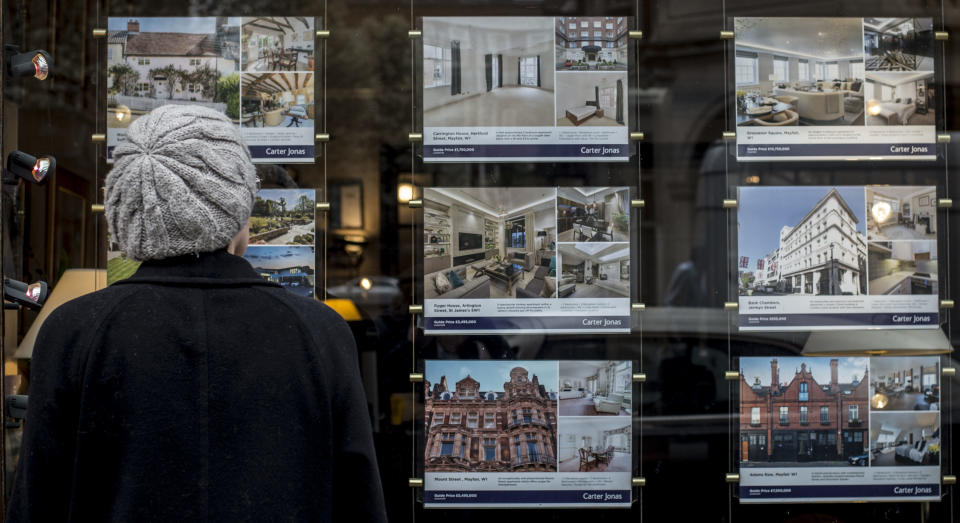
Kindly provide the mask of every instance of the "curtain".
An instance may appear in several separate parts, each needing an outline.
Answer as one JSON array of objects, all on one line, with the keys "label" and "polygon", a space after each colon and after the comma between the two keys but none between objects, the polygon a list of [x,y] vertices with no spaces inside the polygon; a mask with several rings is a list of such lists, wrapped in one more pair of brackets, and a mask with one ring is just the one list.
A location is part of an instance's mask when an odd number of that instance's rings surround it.
[{"label": "curtain", "polygon": [[451,83],[451,95],[456,95],[461,93],[461,65],[460,42],[456,40],[451,42],[451,70],[452,74]]},{"label": "curtain", "polygon": [[600,108],[599,101],[599,87],[597,86],[595,86],[595,105],[598,109]]},{"label": "curtain", "polygon": [[541,62],[540,57],[541,56],[537,55],[537,84],[536,82],[537,87],[541,87],[541,71],[540,73],[541,66]]},{"label": "curtain", "polygon": [[622,80],[618,78],[616,86],[616,120],[618,124],[624,124],[624,118],[623,95],[623,89]]},{"label": "curtain", "polygon": [[498,53],[498,83],[497,87],[503,87],[503,55]]},{"label": "curtain", "polygon": [[518,59],[518,65],[517,72],[518,70],[517,77],[517,85],[521,85],[521,69],[522,57]]},{"label": "curtain", "polygon": [[486,54],[484,57],[485,69],[486,91],[491,91],[493,87],[492,82],[492,54]]}]

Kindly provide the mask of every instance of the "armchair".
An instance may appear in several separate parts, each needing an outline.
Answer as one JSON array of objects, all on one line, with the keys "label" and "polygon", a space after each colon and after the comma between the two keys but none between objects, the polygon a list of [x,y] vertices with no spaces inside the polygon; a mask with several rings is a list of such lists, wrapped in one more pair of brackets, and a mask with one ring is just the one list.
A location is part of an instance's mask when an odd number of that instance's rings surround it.
[{"label": "armchair", "polygon": [[599,413],[604,413],[619,414],[623,400],[623,394],[612,394],[606,397],[598,396],[594,398],[595,410]]}]

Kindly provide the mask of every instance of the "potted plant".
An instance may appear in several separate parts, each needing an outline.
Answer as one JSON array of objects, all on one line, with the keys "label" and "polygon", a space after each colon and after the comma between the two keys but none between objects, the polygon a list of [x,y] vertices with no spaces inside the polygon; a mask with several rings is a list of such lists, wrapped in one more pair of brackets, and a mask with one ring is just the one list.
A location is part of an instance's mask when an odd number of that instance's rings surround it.
[{"label": "potted plant", "polygon": [[283,121],[283,105],[277,100],[271,97],[263,101],[264,117],[264,125],[268,127],[279,126]]}]

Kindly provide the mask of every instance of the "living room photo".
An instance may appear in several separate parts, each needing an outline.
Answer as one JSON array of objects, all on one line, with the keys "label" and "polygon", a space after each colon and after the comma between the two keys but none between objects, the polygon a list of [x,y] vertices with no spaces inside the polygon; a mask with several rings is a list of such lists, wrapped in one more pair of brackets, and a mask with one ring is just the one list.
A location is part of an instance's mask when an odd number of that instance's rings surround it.
[{"label": "living room photo", "polygon": [[880,240],[937,240],[937,207],[936,186],[868,186],[866,190],[867,218],[867,237],[869,241]]},{"label": "living room photo", "polygon": [[630,298],[630,243],[574,243],[559,245],[560,278],[557,283],[558,297],[563,298]]},{"label": "living room photo", "polygon": [[561,416],[630,416],[632,406],[632,363],[628,361],[593,361],[563,360],[559,362],[560,388],[558,396],[559,402],[559,412]]},{"label": "living room photo", "polygon": [[554,21],[547,17],[444,17],[423,19],[423,123],[425,127],[482,127],[517,126],[524,127],[554,127]]},{"label": "living room photo", "polygon": [[557,210],[558,240],[562,242],[629,242],[630,206],[628,187],[558,187]]},{"label": "living room photo", "polygon": [[555,208],[556,188],[424,188],[424,299],[506,299],[555,298],[557,294],[556,227]]},{"label": "living room photo", "polygon": [[736,101],[737,126],[864,125],[864,62],[862,20],[858,18],[735,18],[736,41],[735,62]]},{"label": "living room photo", "polygon": [[934,72],[867,72],[865,87],[866,111],[866,125],[871,126],[908,125],[936,125],[935,112],[933,108],[936,98],[935,93]]}]

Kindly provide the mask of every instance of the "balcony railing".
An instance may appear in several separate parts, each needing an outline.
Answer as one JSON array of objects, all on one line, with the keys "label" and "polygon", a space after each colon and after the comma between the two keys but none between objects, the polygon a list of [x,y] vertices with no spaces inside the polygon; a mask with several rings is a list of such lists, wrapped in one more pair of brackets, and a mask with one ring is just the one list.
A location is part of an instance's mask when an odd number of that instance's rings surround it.
[{"label": "balcony railing", "polygon": [[863,425],[863,420],[859,419],[852,419],[848,421],[848,425],[851,427],[862,427]]}]

